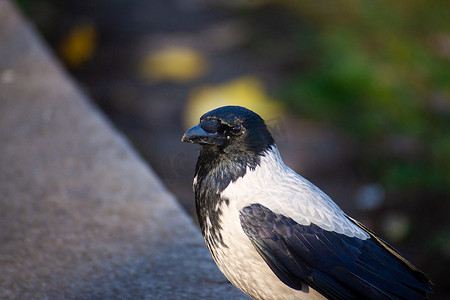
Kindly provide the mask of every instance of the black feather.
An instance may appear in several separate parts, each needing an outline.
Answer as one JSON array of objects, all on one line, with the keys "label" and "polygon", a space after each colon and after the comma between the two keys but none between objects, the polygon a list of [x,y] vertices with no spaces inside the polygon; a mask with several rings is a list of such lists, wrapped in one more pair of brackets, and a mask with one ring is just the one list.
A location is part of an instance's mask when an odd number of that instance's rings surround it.
[{"label": "black feather", "polygon": [[364,240],[325,230],[314,224],[306,226],[297,223],[292,219],[273,212],[269,209],[259,204],[253,204],[243,208],[240,212],[241,225],[244,231],[263,258],[282,281],[294,288],[303,281],[327,297],[333,299],[424,299],[431,292],[430,283],[422,276],[382,246],[377,240],[372,237]]}]

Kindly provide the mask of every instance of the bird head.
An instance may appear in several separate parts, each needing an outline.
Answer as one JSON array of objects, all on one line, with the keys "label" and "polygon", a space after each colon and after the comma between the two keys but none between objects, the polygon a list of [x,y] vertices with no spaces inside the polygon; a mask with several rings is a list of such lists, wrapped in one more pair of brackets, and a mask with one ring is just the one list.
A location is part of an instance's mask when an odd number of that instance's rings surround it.
[{"label": "bird head", "polygon": [[225,106],[213,110],[204,114],[200,119],[200,123],[186,131],[182,138],[182,142],[188,142],[202,145],[202,150],[212,151],[225,154],[237,154],[260,155],[275,143],[264,121],[259,115],[248,109],[238,106]]}]

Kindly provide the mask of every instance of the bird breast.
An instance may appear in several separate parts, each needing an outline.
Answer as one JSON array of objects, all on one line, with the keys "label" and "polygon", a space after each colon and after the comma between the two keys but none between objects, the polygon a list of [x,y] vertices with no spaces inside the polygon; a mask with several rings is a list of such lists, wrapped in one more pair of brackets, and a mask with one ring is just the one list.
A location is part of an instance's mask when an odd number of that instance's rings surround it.
[{"label": "bird breast", "polygon": [[[243,231],[239,219],[239,211],[235,203],[222,201],[220,209],[222,212],[220,219],[221,232],[223,244],[208,244],[208,228],[205,232],[205,240],[212,255],[218,267],[227,278],[231,282],[242,291],[254,299],[325,299],[319,293],[305,285],[303,291],[294,290],[280,281],[262,258]],[[211,222],[206,221],[207,226],[211,226]]]}]

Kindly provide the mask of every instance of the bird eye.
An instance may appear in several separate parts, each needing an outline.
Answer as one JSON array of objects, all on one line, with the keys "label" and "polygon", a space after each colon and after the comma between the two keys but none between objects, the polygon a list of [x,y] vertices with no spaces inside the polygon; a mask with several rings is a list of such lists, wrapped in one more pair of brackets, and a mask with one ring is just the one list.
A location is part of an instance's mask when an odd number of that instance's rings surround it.
[{"label": "bird eye", "polygon": [[242,127],[238,125],[234,126],[233,126],[230,131],[231,131],[232,134],[237,135],[241,134],[242,132]]}]

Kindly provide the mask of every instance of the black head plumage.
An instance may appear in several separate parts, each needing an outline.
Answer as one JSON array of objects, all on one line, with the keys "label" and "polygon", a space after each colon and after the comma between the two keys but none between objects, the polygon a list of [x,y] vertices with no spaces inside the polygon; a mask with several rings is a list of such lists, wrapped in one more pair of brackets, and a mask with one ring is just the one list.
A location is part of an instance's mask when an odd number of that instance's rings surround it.
[{"label": "black head plumage", "polygon": [[209,133],[213,131],[223,138],[224,142],[220,144],[220,150],[231,155],[235,153],[251,155],[260,155],[274,144],[274,140],[267,127],[264,121],[259,115],[248,109],[240,106],[224,106],[206,113],[201,117],[199,126]]}]

